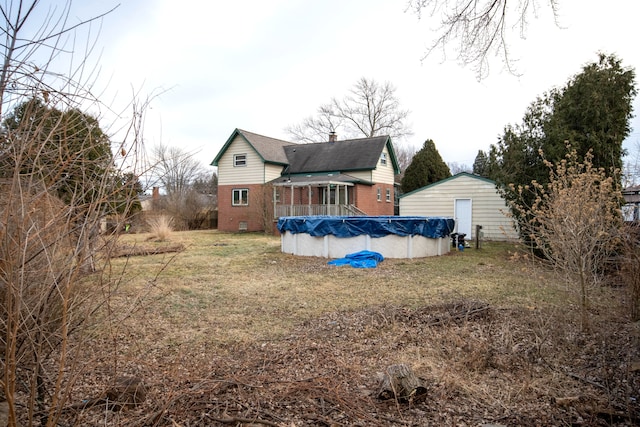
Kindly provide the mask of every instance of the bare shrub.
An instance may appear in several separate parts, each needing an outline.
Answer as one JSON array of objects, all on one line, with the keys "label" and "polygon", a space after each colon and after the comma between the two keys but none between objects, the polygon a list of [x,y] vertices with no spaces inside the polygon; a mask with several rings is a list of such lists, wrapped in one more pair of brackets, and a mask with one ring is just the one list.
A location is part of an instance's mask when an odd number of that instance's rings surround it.
[{"label": "bare shrub", "polygon": [[[136,164],[136,159],[126,153],[137,153],[141,139],[139,123],[134,123],[116,148],[100,127],[99,118],[84,111],[100,111],[100,103],[88,90],[92,83],[80,80],[91,73],[85,57],[74,65],[71,57],[68,71],[75,79],[51,69],[69,53],[83,50],[66,44],[82,36],[75,33],[92,19],[69,26],[71,1],[61,9],[39,10],[38,2],[15,1],[1,7],[0,25],[6,38],[3,44],[4,62],[0,76],[0,400],[6,400],[8,424],[56,426],[77,379],[93,366],[83,353],[96,327],[114,326],[115,314],[109,311],[110,300],[119,280],[110,269],[110,251],[115,247],[116,233],[99,235],[100,224],[108,214],[130,212],[136,201],[122,167],[126,164]],[[131,103],[136,121],[143,116],[141,104]],[[120,153],[118,159],[113,155],[114,148]],[[131,310],[119,316],[131,316]],[[87,52],[93,43],[88,39]]]},{"label": "bare shrub", "polygon": [[212,201],[210,196],[199,192],[192,188],[186,190],[182,193],[175,193],[164,196],[157,204],[157,212],[162,212],[164,216],[169,216],[173,218],[173,226],[175,230],[193,230],[206,228],[213,209]]},{"label": "bare shrub", "polygon": [[[591,151],[586,155],[583,161],[579,163],[576,150],[569,150],[567,157],[556,165],[545,161],[549,171],[550,183],[544,186],[534,181],[530,186],[521,186],[511,189],[519,194],[518,200],[510,202],[512,210],[528,221],[521,221],[522,235],[528,237],[535,247],[558,273],[562,274],[571,288],[576,291],[581,312],[581,323],[583,330],[588,329],[589,323],[588,315],[590,292],[592,288],[600,283],[612,254],[619,248],[622,223],[620,208],[621,193],[618,185],[612,176],[608,176],[603,168],[593,168]],[[532,206],[525,205],[525,192],[533,192],[535,197]]]},{"label": "bare shrub", "polygon": [[151,236],[150,238],[154,238],[160,241],[167,241],[170,237],[173,232],[173,218],[165,215],[158,215],[160,216],[155,216],[148,219],[147,222]]}]

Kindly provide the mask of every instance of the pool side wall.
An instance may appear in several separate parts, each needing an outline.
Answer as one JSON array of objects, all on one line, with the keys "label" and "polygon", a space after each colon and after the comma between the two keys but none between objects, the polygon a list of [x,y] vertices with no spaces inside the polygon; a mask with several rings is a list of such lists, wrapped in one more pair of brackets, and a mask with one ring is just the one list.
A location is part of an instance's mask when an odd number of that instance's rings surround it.
[{"label": "pool side wall", "polygon": [[391,234],[383,237],[375,238],[365,235],[345,238],[341,238],[331,235],[315,237],[305,233],[293,233],[286,231],[281,237],[281,252],[302,256],[311,256],[329,258],[342,258],[347,254],[367,250],[380,253],[386,258],[418,258],[444,255],[450,251],[450,238],[428,238],[420,235],[410,236],[402,236]]}]

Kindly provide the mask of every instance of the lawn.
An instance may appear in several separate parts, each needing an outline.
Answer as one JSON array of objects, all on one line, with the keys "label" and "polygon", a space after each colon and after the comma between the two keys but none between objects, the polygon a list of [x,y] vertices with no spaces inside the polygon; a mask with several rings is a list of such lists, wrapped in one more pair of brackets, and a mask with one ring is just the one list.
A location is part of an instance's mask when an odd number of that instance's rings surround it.
[{"label": "lawn", "polygon": [[[621,305],[623,290],[611,286],[594,290],[592,311],[593,331],[581,333],[572,294],[552,273],[536,265],[516,244],[484,242],[483,247],[436,257],[407,260],[387,259],[374,269],[329,266],[326,259],[294,256],[280,253],[280,238],[258,234],[226,234],[212,231],[174,233],[168,242],[150,242],[145,234],[123,235],[121,245],[146,248],[183,244],[182,252],[114,258],[111,272],[120,282],[112,307],[119,321],[104,325],[91,349],[99,371],[114,370],[139,376],[152,386],[148,401],[136,410],[110,415],[109,424],[186,425],[483,425],[631,425],[638,420],[639,372],[634,370],[639,348],[637,325],[625,322]],[[379,376],[394,364],[407,364],[424,382],[427,393],[408,402],[386,401],[376,398]],[[80,423],[97,423],[95,415],[86,410]]]}]

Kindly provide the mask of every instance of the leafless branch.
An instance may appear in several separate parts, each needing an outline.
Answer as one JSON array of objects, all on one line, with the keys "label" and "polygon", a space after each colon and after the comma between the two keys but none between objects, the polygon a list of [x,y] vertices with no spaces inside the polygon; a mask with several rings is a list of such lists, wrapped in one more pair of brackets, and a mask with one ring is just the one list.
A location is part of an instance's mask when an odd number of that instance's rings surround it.
[{"label": "leafless branch", "polygon": [[399,99],[395,95],[396,88],[389,82],[383,84],[362,77],[343,99],[333,98],[330,103],[319,107],[317,115],[308,118],[298,125],[291,126],[286,130],[296,140],[302,142],[319,142],[327,140],[330,132],[337,132],[342,139],[386,135],[398,138],[409,137],[412,133],[407,123],[410,112],[401,108]]},{"label": "leafless branch", "polygon": [[[522,0],[517,2],[505,0],[409,0],[407,9],[412,11],[421,19],[424,10],[430,18],[437,17],[440,21],[437,36],[424,54],[423,59],[440,49],[446,58],[447,46],[457,42],[457,58],[465,65],[472,65],[480,80],[488,74],[489,62],[492,55],[501,57],[506,68],[516,75],[510,50],[511,29],[518,27],[520,37],[525,38],[530,16],[538,16],[537,0]],[[558,0],[546,0],[553,14],[556,25],[558,14]]]}]

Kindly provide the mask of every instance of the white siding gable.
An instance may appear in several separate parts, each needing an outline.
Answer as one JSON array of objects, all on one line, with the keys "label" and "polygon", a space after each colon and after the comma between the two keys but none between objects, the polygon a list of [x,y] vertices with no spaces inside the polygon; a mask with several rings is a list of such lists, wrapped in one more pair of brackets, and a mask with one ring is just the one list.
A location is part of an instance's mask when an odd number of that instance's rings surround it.
[{"label": "white siding gable", "polygon": [[390,184],[394,184],[394,170],[392,160],[386,143],[382,152],[387,163],[383,165],[381,161],[382,155],[379,157],[378,162],[376,168],[372,171],[372,175],[371,179],[373,182]]},{"label": "white siding gable", "polygon": [[[218,177],[220,185],[253,184],[263,184],[267,175],[265,165],[261,158],[251,146],[242,137],[238,135],[234,139],[219,160],[218,165]],[[246,166],[234,166],[234,155],[246,155]],[[269,170],[269,176],[273,175],[272,167]],[[279,166],[278,173],[274,178],[278,176],[281,169]]]}]

